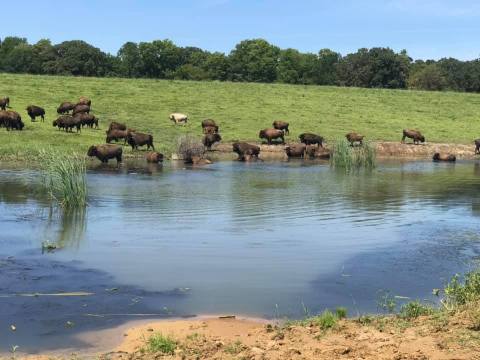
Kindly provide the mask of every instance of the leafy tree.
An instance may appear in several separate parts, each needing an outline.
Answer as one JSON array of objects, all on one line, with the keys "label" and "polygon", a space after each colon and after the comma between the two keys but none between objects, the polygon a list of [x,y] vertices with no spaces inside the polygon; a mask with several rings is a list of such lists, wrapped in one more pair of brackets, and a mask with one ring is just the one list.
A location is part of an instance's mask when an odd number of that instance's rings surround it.
[{"label": "leafy tree", "polygon": [[3,59],[3,68],[6,72],[19,73],[35,73],[33,66],[34,66],[34,53],[31,45],[21,43],[8,52]]},{"label": "leafy tree", "polygon": [[329,49],[323,49],[319,51],[318,58],[315,65],[314,70],[314,83],[321,85],[335,85],[337,81],[336,67],[341,59],[341,55]]},{"label": "leafy tree", "polygon": [[409,88],[421,90],[444,90],[447,86],[447,80],[443,74],[439,66],[435,64],[428,64],[430,65],[425,65],[412,74],[408,81]]},{"label": "leafy tree", "polygon": [[225,54],[217,52],[213,53],[209,53],[203,65],[203,70],[208,73],[208,78],[212,80],[216,80],[225,81],[228,79],[229,75],[230,65],[229,60]]},{"label": "leafy tree", "polygon": [[164,78],[178,67],[182,65],[181,58],[182,60],[182,53],[180,48],[175,45],[171,40],[157,40],[150,43],[143,42],[139,44],[139,49],[142,67],[142,75],[153,78]]},{"label": "leafy tree", "polygon": [[142,66],[143,68],[139,47],[136,43],[130,42],[126,42],[120,49],[117,54],[120,63],[119,66],[119,71],[120,75],[127,77],[142,77]]}]

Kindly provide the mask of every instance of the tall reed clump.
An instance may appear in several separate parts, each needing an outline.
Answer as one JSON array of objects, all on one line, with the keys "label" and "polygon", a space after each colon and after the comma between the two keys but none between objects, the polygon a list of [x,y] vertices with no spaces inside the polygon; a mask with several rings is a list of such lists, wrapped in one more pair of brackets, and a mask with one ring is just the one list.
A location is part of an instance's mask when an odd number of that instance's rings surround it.
[{"label": "tall reed clump", "polygon": [[369,142],[364,143],[362,146],[352,147],[346,139],[340,139],[335,142],[332,150],[332,154],[330,160],[330,165],[335,168],[344,169],[347,171],[364,168],[367,169],[373,169],[376,165],[376,150],[374,145]]},{"label": "tall reed clump", "polygon": [[64,208],[70,209],[84,207],[87,205],[87,194],[86,167],[85,158],[75,154],[71,154],[67,155],[62,153],[51,150],[40,150],[40,157],[44,180],[44,184],[52,199],[56,200]]},{"label": "tall reed clump", "polygon": [[183,159],[185,163],[190,163],[196,159],[200,159],[204,157],[205,152],[205,148],[201,141],[197,137],[190,135],[181,135],[177,140],[177,152]]}]

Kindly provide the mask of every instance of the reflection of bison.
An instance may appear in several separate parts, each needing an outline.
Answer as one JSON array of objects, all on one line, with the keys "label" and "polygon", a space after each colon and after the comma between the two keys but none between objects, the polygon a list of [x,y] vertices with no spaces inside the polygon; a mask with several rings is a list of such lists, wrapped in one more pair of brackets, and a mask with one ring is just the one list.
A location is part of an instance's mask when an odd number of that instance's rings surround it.
[{"label": "reflection of bison", "polygon": [[284,133],[282,130],[274,129],[264,129],[259,132],[259,138],[263,139],[262,138],[267,140],[268,144],[272,144],[272,140],[276,139],[280,139],[282,144],[285,143],[284,138]]},{"label": "reflection of bison", "polygon": [[433,161],[440,161],[451,162],[455,162],[456,160],[456,156],[452,154],[443,154],[436,152],[433,156]]},{"label": "reflection of bison", "polygon": [[300,144],[291,144],[287,146],[286,145],[285,151],[288,157],[298,157],[302,158],[305,157],[306,145],[302,143]]},{"label": "reflection of bison", "polygon": [[413,139],[413,143],[416,144],[417,144],[420,142],[424,143],[425,142],[425,138],[419,131],[415,130],[404,129],[403,132],[402,143],[405,143],[405,139],[408,138],[409,138]]},{"label": "reflection of bison", "polygon": [[107,163],[109,159],[117,158],[117,163],[122,161],[122,150],[121,146],[117,145],[103,144],[105,145],[101,145],[91,146],[88,150],[87,155],[91,157],[96,157],[103,163]]},{"label": "reflection of bison", "polygon": [[360,145],[364,144],[363,143],[364,136],[356,133],[354,132],[346,134],[346,139],[350,142],[351,146],[354,146],[355,143],[357,143]]},{"label": "reflection of bison", "polygon": [[478,139],[476,140],[475,141],[476,150],[475,148],[475,154],[480,154],[480,139]]},{"label": "reflection of bison", "polygon": [[136,132],[132,132],[128,131],[127,137],[127,141],[128,143],[132,148],[132,150],[136,149],[140,146],[148,145],[147,146],[147,150],[151,148],[150,147],[154,150],[155,149],[153,143],[153,136],[149,134],[140,133]]},{"label": "reflection of bison", "polygon": [[57,109],[57,113],[60,114],[65,114],[72,110],[75,106],[76,105],[70,102],[64,102],[60,104],[60,105]]},{"label": "reflection of bison", "polygon": [[9,97],[5,97],[5,98],[0,99],[0,109],[2,110],[6,110],[7,107],[9,107]]},{"label": "reflection of bison", "polygon": [[258,146],[249,144],[245,142],[236,142],[232,144],[233,149],[233,153],[234,152],[238,154],[238,160],[243,161],[248,161],[255,157],[257,160],[260,152],[260,147]]},{"label": "reflection of bison", "polygon": [[36,120],[36,117],[40,116],[43,122],[45,120],[44,115],[45,115],[45,111],[43,108],[33,105],[31,105],[26,108],[26,110],[27,112],[30,117],[32,122]]},{"label": "reflection of bison", "polygon": [[20,114],[14,111],[8,111],[0,110],[0,124],[1,126],[5,126],[8,131],[13,130],[23,130],[24,126],[24,124],[22,121]]},{"label": "reflection of bison", "polygon": [[285,135],[289,135],[289,124],[288,122],[280,121],[274,121],[273,124],[272,124],[275,129],[279,130],[283,130],[285,133]]},{"label": "reflection of bison", "polygon": [[130,130],[122,130],[114,129],[106,132],[106,143],[109,144],[113,141],[117,142],[121,139],[125,140],[124,141],[124,144],[126,144],[128,135]]},{"label": "reflection of bison", "polygon": [[215,133],[216,134],[206,134],[203,138],[202,142],[205,147],[209,150],[210,150],[213,144],[222,140],[221,136],[219,134]]},{"label": "reflection of bison", "polygon": [[73,109],[73,115],[80,113],[89,113],[90,111],[90,106],[82,104],[77,104]]},{"label": "reflection of bison", "polygon": [[148,163],[156,163],[163,162],[164,155],[158,152],[148,152],[146,155],[146,159]]},{"label": "reflection of bison", "polygon": [[315,145],[315,144],[321,147],[323,147],[323,144],[324,138],[318,135],[310,133],[302,133],[299,137],[300,141],[306,145]]},{"label": "reflection of bison", "polygon": [[79,99],[78,103],[76,104],[85,105],[86,105],[90,107],[91,105],[91,100],[83,96],[82,95]]},{"label": "reflection of bison", "polygon": [[188,120],[188,116],[184,114],[180,113],[173,113],[169,115],[169,119],[175,123],[175,124],[179,124],[181,123],[186,124]]},{"label": "reflection of bison", "polygon": [[127,130],[127,126],[125,124],[121,123],[119,123],[114,121],[112,122],[111,122],[108,128],[107,132],[113,130]]}]

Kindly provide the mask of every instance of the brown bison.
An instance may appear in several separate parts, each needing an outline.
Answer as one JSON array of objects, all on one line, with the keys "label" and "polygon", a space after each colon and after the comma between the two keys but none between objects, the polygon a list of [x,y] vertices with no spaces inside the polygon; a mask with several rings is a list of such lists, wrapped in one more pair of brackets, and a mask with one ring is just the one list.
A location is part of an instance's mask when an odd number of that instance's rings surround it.
[{"label": "brown bison", "polygon": [[6,97],[2,98],[4,99],[0,99],[0,109],[5,110],[8,108],[6,107],[10,107],[10,98]]},{"label": "brown bison", "polygon": [[154,150],[155,149],[153,143],[153,136],[149,134],[140,133],[136,132],[132,132],[128,131],[127,138],[127,142],[132,148],[132,150],[136,149],[140,146],[148,145],[147,146],[147,150],[151,148],[150,147]]},{"label": "brown bison", "polygon": [[253,158],[258,159],[260,151],[260,147],[258,146],[249,144],[245,142],[236,142],[232,144],[233,152],[237,153],[238,155],[238,160],[241,161],[248,161],[252,159]]},{"label": "brown bison", "polygon": [[289,124],[288,122],[280,121],[274,121],[273,124],[272,124],[275,129],[279,130],[283,130],[285,134],[285,135],[289,135]]},{"label": "brown bison", "polygon": [[351,146],[354,146],[356,142],[357,143],[360,145],[364,144],[363,143],[364,136],[354,132],[352,132],[345,135],[346,139],[350,142]]},{"label": "brown bison", "polygon": [[306,145],[315,145],[315,144],[320,147],[323,147],[324,138],[321,136],[315,134],[309,133],[302,133],[299,137],[300,141]]},{"label": "brown bison", "polygon": [[90,107],[91,107],[91,100],[83,96],[81,96],[78,101],[77,105],[86,105]]},{"label": "brown bison", "polygon": [[118,145],[105,144],[103,145],[95,145],[90,147],[87,152],[87,155],[91,157],[96,157],[103,163],[108,163],[109,159],[116,158],[117,162],[118,163],[122,161],[122,147]]},{"label": "brown bison", "polygon": [[413,139],[413,143],[415,144],[419,144],[419,142],[425,143],[425,138],[419,131],[415,130],[404,129],[403,132],[402,143],[405,143],[405,139],[408,138],[409,138]]},{"label": "brown bison", "polygon": [[27,112],[30,117],[32,122],[36,121],[36,117],[40,116],[43,122],[45,120],[44,115],[45,117],[45,111],[43,108],[33,105],[29,105],[26,109]]},{"label": "brown bison", "polygon": [[9,111],[1,110],[0,113],[0,125],[5,126],[8,131],[13,130],[19,130],[19,131],[23,130],[24,126],[24,124],[21,118],[20,114],[14,111]]},{"label": "brown bison", "polygon": [[158,152],[148,152],[146,155],[146,159],[148,163],[156,163],[163,162],[164,155]]},{"label": "brown bison", "polygon": [[291,144],[287,146],[286,145],[285,151],[288,157],[298,157],[303,158],[305,157],[306,145],[302,143],[300,144]]},{"label": "brown bison", "polygon": [[206,134],[203,138],[202,142],[205,147],[209,150],[210,150],[213,144],[222,140],[221,136],[219,134],[215,133],[216,134]]},{"label": "brown bison", "polygon": [[264,129],[259,132],[259,138],[264,139],[266,139],[268,144],[272,144],[272,140],[276,139],[280,139],[282,144],[286,143],[285,142],[284,137],[284,133],[282,130],[274,129]]},{"label": "brown bison", "polygon": [[98,128],[98,118],[97,118],[92,114],[82,113],[78,113],[74,116],[80,119],[82,128],[83,127],[86,126],[90,128],[93,128],[95,125],[95,128]]},{"label": "brown bison", "polygon": [[117,142],[121,139],[125,140],[124,141],[124,144],[126,144],[128,135],[131,131],[130,129],[126,130],[123,130],[113,129],[106,132],[106,143],[109,144],[113,141]]},{"label": "brown bison", "polygon": [[478,139],[476,140],[475,141],[476,150],[475,148],[475,154],[480,154],[480,139]]},{"label": "brown bison", "polygon": [[53,122],[52,124],[54,127],[57,126],[59,130],[63,129],[67,132],[73,132],[73,128],[76,128],[77,132],[77,133],[81,131],[81,125],[82,127],[81,119],[68,115],[62,115],[54,121]]},{"label": "brown bison", "polygon": [[456,160],[456,156],[452,154],[442,154],[437,152],[437,153],[434,154],[432,159],[436,162],[440,161],[449,162],[455,162]]},{"label": "brown bison", "polygon": [[210,127],[212,127],[216,129],[218,133],[218,127],[215,121],[211,119],[205,119],[207,120],[203,120],[201,124],[204,134],[205,132],[205,128]]},{"label": "brown bison", "polygon": [[89,113],[90,111],[90,106],[82,104],[77,104],[73,109],[73,115],[80,113]]},{"label": "brown bison", "polygon": [[73,110],[75,106],[76,105],[70,102],[64,102],[60,104],[60,105],[57,109],[57,113],[60,114],[64,114],[68,113],[72,110]]},{"label": "brown bison", "polygon": [[206,134],[217,134],[219,130],[219,127],[217,126],[207,126],[203,128],[203,133]]},{"label": "brown bison", "polygon": [[108,128],[107,132],[113,130],[127,130],[127,126],[125,124],[121,123],[119,123],[114,121],[112,122],[111,122]]}]

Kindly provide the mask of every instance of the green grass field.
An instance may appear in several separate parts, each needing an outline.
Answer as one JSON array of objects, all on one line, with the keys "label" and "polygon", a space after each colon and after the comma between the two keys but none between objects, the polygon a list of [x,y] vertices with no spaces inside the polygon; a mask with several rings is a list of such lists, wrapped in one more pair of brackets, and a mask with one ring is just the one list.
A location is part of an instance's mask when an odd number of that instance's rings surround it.
[{"label": "green grass field", "polygon": [[[364,134],[371,140],[389,140],[400,141],[402,128],[415,128],[421,130],[429,142],[471,143],[474,138],[480,137],[480,95],[449,92],[428,92],[309,86],[296,86],[276,84],[224,83],[216,82],[194,82],[106,78],[85,78],[0,74],[0,97],[9,96],[12,108],[21,114],[26,126],[23,132],[7,132],[5,128],[0,128],[0,158],[23,158],[35,157],[39,149],[50,146],[85,153],[89,145],[103,143],[105,138],[105,130],[111,120],[123,122],[135,130],[154,134],[155,148],[168,154],[172,151],[176,137],[184,133],[201,134],[200,122],[206,118],[214,118],[220,126],[220,132],[225,142],[236,140],[258,141],[258,130],[271,126],[272,121],[278,119],[290,122],[291,133],[288,139],[297,140],[298,135],[303,132],[319,133],[330,141],[342,136],[347,132],[354,131]],[[61,101],[75,101],[82,95],[91,98],[93,113],[100,118],[100,130],[84,129],[81,134],[69,134],[52,127],[52,121],[57,117],[56,109]],[[45,123],[32,123],[25,110],[29,103],[44,107],[47,113]],[[182,112],[189,115],[190,122],[186,127],[174,125],[167,117],[172,112]]]}]

